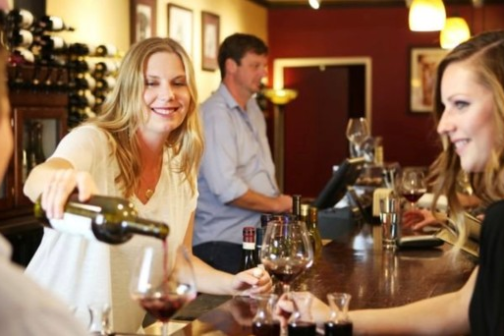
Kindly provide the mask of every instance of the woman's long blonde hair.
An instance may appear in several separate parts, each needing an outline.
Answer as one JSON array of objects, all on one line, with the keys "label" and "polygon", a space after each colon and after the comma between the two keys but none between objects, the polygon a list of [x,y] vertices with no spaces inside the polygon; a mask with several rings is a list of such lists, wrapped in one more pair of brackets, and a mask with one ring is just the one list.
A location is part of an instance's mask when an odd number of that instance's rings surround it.
[{"label": "woman's long blonde hair", "polygon": [[159,52],[167,52],[176,54],[182,61],[191,98],[186,117],[181,125],[170,133],[165,145],[171,148],[173,156],[170,161],[170,169],[184,174],[190,185],[193,195],[196,191],[196,181],[203,150],[203,140],[200,116],[198,111],[197,98],[194,70],[189,57],[181,45],[170,38],[152,37],[137,43],[130,48],[123,59],[119,71],[116,85],[104,104],[99,115],[88,122],[99,127],[107,132],[113,153],[117,159],[120,171],[115,180],[122,190],[125,197],[130,197],[138,185],[141,168],[138,144],[135,135],[140,125],[145,122],[145,117],[142,112],[146,108],[143,96],[145,85],[144,73],[146,64],[150,56]]},{"label": "woman's long blonde hair", "polygon": [[[494,122],[496,129],[495,147],[491,151],[490,158],[482,172],[468,172],[468,177],[475,194],[486,205],[504,198],[504,31],[494,31],[480,34],[459,45],[444,58],[438,66],[435,90],[434,116],[438,125],[445,107],[441,100],[441,81],[446,68],[453,63],[464,62],[472,70],[480,84],[488,88],[493,93],[494,109]],[[459,233],[458,248],[462,245],[467,238],[463,217],[463,209],[457,197],[457,179],[462,170],[460,160],[453,145],[442,136],[441,139],[444,143],[444,149],[433,164],[431,168],[431,178],[436,202],[440,195],[445,194],[448,199],[451,217],[454,217]]]}]

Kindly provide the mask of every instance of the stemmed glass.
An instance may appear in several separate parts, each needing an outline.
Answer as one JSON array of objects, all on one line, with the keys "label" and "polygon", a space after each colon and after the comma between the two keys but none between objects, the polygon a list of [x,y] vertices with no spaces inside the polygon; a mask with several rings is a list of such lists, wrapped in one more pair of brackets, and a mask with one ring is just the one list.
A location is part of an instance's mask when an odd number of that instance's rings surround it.
[{"label": "stemmed glass", "polygon": [[[364,142],[370,135],[368,124],[365,118],[350,118],[348,121],[346,131],[346,136],[352,146],[351,147],[351,157],[360,156],[361,146]],[[355,152],[352,150],[354,148]]]},{"label": "stemmed glass", "polygon": [[277,279],[282,285],[282,290],[285,294],[290,291],[290,285],[302,272],[313,264],[313,250],[305,224],[299,221],[285,224],[278,221],[270,221],[267,226],[261,251],[261,260],[267,271]]},{"label": "stemmed glass", "polygon": [[416,203],[426,192],[426,188],[425,175],[423,169],[419,168],[405,168],[402,173],[401,182],[401,191],[403,196],[410,204],[410,209],[415,209]]},{"label": "stemmed glass", "polygon": [[130,287],[130,293],[133,299],[139,302],[143,309],[145,310],[162,323],[162,336],[168,336],[168,320],[181,308],[196,297],[197,293],[192,265],[187,250],[182,246],[178,248],[175,254],[172,258],[167,258],[166,254],[156,253],[154,247],[148,246],[142,250],[137,267],[132,276]]}]

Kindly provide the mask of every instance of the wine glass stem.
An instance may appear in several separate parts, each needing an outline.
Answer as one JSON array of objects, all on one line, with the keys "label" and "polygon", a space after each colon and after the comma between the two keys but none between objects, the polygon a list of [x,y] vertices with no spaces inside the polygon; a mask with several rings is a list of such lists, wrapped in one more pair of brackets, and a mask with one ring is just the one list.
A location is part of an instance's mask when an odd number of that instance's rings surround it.
[{"label": "wine glass stem", "polygon": [[285,293],[289,293],[291,291],[290,288],[290,284],[286,283],[282,283],[282,292]]},{"label": "wine glass stem", "polygon": [[162,325],[162,331],[161,335],[164,336],[168,336],[168,322],[163,322]]}]

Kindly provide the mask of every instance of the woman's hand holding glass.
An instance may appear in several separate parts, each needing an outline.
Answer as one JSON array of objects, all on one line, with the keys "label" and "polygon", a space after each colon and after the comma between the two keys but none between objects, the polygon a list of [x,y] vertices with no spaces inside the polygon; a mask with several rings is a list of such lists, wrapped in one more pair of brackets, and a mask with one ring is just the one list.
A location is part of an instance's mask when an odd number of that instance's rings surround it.
[{"label": "woman's hand holding glass", "polygon": [[267,272],[260,268],[256,267],[239,273],[234,276],[231,284],[232,288],[240,293],[240,295],[249,295],[262,294],[271,292],[272,288],[272,281],[270,276]]}]

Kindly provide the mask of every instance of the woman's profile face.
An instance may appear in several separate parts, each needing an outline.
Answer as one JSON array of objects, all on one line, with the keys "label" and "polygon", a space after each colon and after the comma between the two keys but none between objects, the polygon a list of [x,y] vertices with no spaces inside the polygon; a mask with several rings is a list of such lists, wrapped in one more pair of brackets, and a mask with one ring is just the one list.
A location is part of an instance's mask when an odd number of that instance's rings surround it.
[{"label": "woman's profile face", "polygon": [[444,105],[444,110],[438,126],[438,133],[446,135],[460,158],[462,169],[467,172],[481,172],[488,161],[496,139],[496,130],[493,117],[495,107],[493,94],[490,89],[479,82],[470,64],[466,62],[457,62],[449,65],[444,72],[441,82],[441,98]]}]

